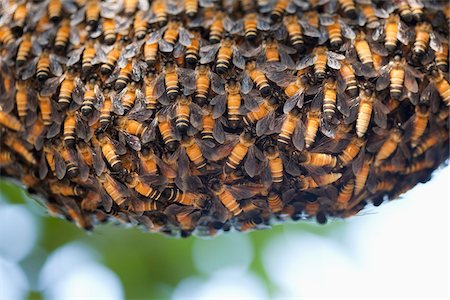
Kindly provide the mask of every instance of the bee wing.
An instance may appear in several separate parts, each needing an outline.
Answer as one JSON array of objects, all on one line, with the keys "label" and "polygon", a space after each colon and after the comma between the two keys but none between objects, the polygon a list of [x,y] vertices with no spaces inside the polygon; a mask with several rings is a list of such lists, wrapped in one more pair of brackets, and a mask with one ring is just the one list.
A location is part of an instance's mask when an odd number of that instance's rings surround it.
[{"label": "bee wing", "polygon": [[217,94],[221,95],[225,94],[225,80],[215,73],[211,71],[210,70],[209,75],[211,79],[211,89]]},{"label": "bee wing", "polygon": [[404,83],[406,88],[413,93],[418,93],[419,89],[418,88],[418,84],[415,77],[413,75],[411,69],[413,68],[409,68],[407,67],[405,71],[405,78]]},{"label": "bee wing", "polygon": [[341,20],[339,20],[340,25],[341,27],[342,35],[348,39],[353,40],[355,39],[356,35],[352,28],[345,22],[344,22]]},{"label": "bee wing", "polygon": [[220,146],[216,148],[214,147],[212,148],[203,144],[206,147],[202,148],[202,152],[204,156],[208,161],[212,162],[216,162],[221,160],[229,156],[229,155],[238,141],[238,139],[234,140],[228,141],[226,141]]},{"label": "bee wing", "polygon": [[83,82],[79,77],[75,77],[74,82],[75,85],[73,90],[72,93],[72,98],[74,102],[80,105],[83,103],[84,94],[85,90],[85,86]]},{"label": "bee wing", "polygon": [[78,152],[77,154],[77,161],[79,169],[79,177],[83,183],[84,182],[89,178],[89,168],[81,157],[81,156]]},{"label": "bee wing", "polygon": [[124,155],[128,152],[126,146],[126,140],[125,135],[120,132],[119,131],[118,140],[112,139],[110,139],[111,142],[116,151],[116,154],[120,155]]},{"label": "bee wing", "polygon": [[41,155],[40,161],[39,164],[39,179],[41,180],[45,179],[48,173],[48,168],[46,160],[45,152],[43,151]]},{"label": "bee wing", "polygon": [[433,30],[430,34],[430,48],[437,52],[442,52],[443,47],[437,35]]},{"label": "bee wing", "polygon": [[311,25],[306,21],[302,20],[299,21],[304,31],[304,34],[310,37],[316,38],[320,38],[321,36],[321,32],[315,27]]},{"label": "bee wing", "polygon": [[164,76],[164,72],[158,75],[158,77],[154,80],[153,85],[154,83],[154,97],[157,99],[161,98],[161,96],[165,93],[166,89],[165,90]]},{"label": "bee wing", "polygon": [[198,130],[202,130],[203,126],[202,124],[203,116],[204,115],[202,109],[196,104],[195,103],[191,103],[190,106],[191,111],[190,118],[190,122],[192,126]]},{"label": "bee wing", "polygon": [[288,99],[287,100],[284,104],[283,108],[283,112],[286,114],[288,113],[296,106],[300,108],[302,108],[304,103],[304,94],[303,89],[300,89],[296,94]]},{"label": "bee wing", "polygon": [[258,121],[256,125],[256,132],[257,136],[261,136],[268,132],[268,131],[272,131],[275,127],[275,113],[274,111],[270,111],[267,115]]},{"label": "bee wing", "polygon": [[318,56],[310,54],[305,56],[299,61],[299,62],[296,67],[296,70],[301,70],[313,65],[315,62]]},{"label": "bee wing", "polygon": [[183,91],[184,95],[189,95],[196,91],[196,86],[195,71],[190,69],[181,68],[177,68],[178,72],[181,85],[182,83]]},{"label": "bee wing", "polygon": [[256,151],[261,151],[254,145],[252,145],[249,149],[247,153],[244,165],[244,168],[248,175],[252,178],[259,174],[262,171],[260,161],[256,156]]},{"label": "bee wing", "polygon": [[324,90],[322,89],[321,88],[317,94],[316,94],[312,100],[311,105],[311,109],[312,111],[316,111],[320,110],[324,97]]},{"label": "bee wing", "polygon": [[273,82],[280,87],[286,87],[291,83],[296,81],[297,77],[290,72],[292,71],[285,71],[283,72],[276,71],[272,72],[267,72],[266,75],[269,80]]},{"label": "bee wing", "polygon": [[214,122],[213,135],[214,139],[220,144],[223,144],[225,141],[225,134],[224,129],[222,123],[220,119],[218,119]]},{"label": "bee wing", "polygon": [[66,173],[66,164],[61,156],[58,152],[54,151],[53,154],[54,155],[55,169],[56,177],[60,180],[62,180],[64,177]]},{"label": "bee wing", "polygon": [[226,189],[233,195],[235,199],[239,201],[240,200],[252,198],[254,196],[260,193],[263,187],[262,185],[254,186],[246,185],[240,184],[242,185],[229,186],[225,186]]},{"label": "bee wing", "polygon": [[184,148],[185,147],[179,147],[176,152],[178,152],[177,167],[178,167],[177,172],[179,177],[183,178],[185,176],[190,172],[189,165],[189,159]]},{"label": "bee wing", "polygon": [[221,45],[219,42],[218,44],[214,44],[201,47],[200,50],[200,64],[207,64],[213,61],[214,61],[217,52],[221,46]]},{"label": "bee wing", "polygon": [[355,176],[357,176],[357,175],[361,169],[365,161],[365,155],[366,157],[365,151],[365,147],[363,146],[358,154],[355,158],[352,163],[352,170]]},{"label": "bee wing", "polygon": [[376,89],[377,91],[381,91],[385,89],[389,86],[390,82],[390,74],[388,69],[384,68],[381,73],[377,80],[376,85]]},{"label": "bee wing", "polygon": [[76,63],[80,61],[81,56],[84,50],[84,47],[80,47],[71,51],[68,55],[68,59],[66,65],[68,67],[75,65]]},{"label": "bee wing", "polygon": [[50,96],[56,93],[57,89],[62,81],[63,80],[63,76],[58,76],[60,77],[54,77],[47,79],[44,83],[40,92],[41,95],[44,96]]},{"label": "bee wing", "polygon": [[304,149],[305,145],[304,135],[305,131],[305,125],[304,125],[302,120],[299,120],[299,121],[293,133],[292,140],[294,146],[297,150],[301,151]]},{"label": "bee wing", "polygon": [[399,24],[399,29],[397,34],[397,38],[401,43],[405,45],[409,45],[414,39],[414,31],[410,30],[409,26],[404,23],[405,22],[400,21]]},{"label": "bee wing", "polygon": [[385,129],[387,126],[387,116],[389,113],[390,112],[388,108],[379,100],[376,100],[374,104],[374,120],[378,127]]},{"label": "bee wing", "polygon": [[337,109],[346,117],[348,117],[350,114],[350,104],[349,106],[350,101],[349,97],[344,93],[339,93],[338,91],[337,96]]},{"label": "bee wing", "polygon": [[178,40],[181,45],[186,46],[190,46],[191,44],[191,39],[193,36],[189,31],[183,28],[182,27],[179,31],[179,40]]},{"label": "bee wing", "polygon": [[253,88],[253,82],[247,72],[244,72],[242,77],[241,84],[241,92],[244,94],[248,94]]},{"label": "bee wing", "polygon": [[235,66],[240,69],[243,70],[245,69],[245,59],[243,55],[241,53],[237,48],[238,47],[233,46],[233,56],[232,61]]},{"label": "bee wing", "polygon": [[85,121],[80,118],[76,118],[76,126],[75,131],[77,136],[87,142],[88,140],[89,142],[89,135],[90,129],[88,125]]},{"label": "bee wing", "polygon": [[302,172],[301,171],[298,163],[292,156],[288,158],[283,154],[282,153],[283,162],[283,166],[285,171],[292,176],[300,176]]},{"label": "bee wing", "polygon": [[113,108],[113,112],[118,115],[123,115],[125,110],[123,106],[122,99],[126,92],[127,92],[127,88],[124,88],[121,92],[117,93],[111,93]]},{"label": "bee wing", "polygon": [[26,80],[30,78],[35,75],[36,69],[36,65],[38,58],[39,57],[36,57],[28,62],[24,67],[22,67],[20,71],[22,80]]},{"label": "bee wing", "polygon": [[227,99],[225,95],[217,95],[211,100],[210,104],[213,105],[212,115],[214,119],[216,119],[223,115],[225,113],[226,109],[226,101]]},{"label": "bee wing", "polygon": [[287,46],[280,47],[281,45],[279,44],[279,51],[280,61],[281,65],[285,66],[290,69],[294,69],[295,63],[293,59],[291,58],[290,54],[292,54],[292,48],[288,48]]},{"label": "bee wing", "polygon": [[126,143],[130,148],[136,151],[140,151],[141,149],[141,143],[138,137],[135,136],[127,133],[125,132],[121,133],[118,133],[124,135]]},{"label": "bee wing", "polygon": [[327,51],[327,65],[331,68],[338,70],[342,67],[341,66],[340,60],[346,59],[344,55],[335,53],[336,52]]},{"label": "bee wing", "polygon": [[173,51],[174,47],[174,46],[163,39],[159,39],[158,41],[159,49],[161,52],[169,53]]}]

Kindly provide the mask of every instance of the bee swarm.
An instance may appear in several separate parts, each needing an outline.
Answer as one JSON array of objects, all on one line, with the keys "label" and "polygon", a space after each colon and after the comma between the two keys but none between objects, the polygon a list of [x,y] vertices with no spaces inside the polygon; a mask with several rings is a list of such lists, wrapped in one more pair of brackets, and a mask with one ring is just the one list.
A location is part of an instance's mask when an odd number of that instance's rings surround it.
[{"label": "bee swarm", "polygon": [[73,0],[25,1],[3,0],[0,5],[0,176],[19,180],[31,193],[40,196],[50,212],[65,217],[86,229],[111,219],[142,226],[150,231],[185,237],[193,233],[208,236],[235,228],[240,231],[267,227],[275,222],[314,218],[321,224],[329,218],[345,218],[355,215],[369,203],[378,206],[385,200],[392,200],[421,182],[429,181],[432,171],[448,159],[450,87],[448,80],[448,47],[450,8],[446,1],[399,0],[395,1],[327,0],[322,1],[286,0],[231,1],[203,0],[166,1],[128,0],[121,1]]}]

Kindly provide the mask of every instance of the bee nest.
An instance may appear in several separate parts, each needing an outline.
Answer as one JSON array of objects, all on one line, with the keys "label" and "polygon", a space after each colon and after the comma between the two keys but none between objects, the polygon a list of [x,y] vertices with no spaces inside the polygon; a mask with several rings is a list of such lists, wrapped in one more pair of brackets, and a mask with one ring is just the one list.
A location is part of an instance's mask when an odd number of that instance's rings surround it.
[{"label": "bee nest", "polygon": [[21,1],[8,0],[0,2],[0,175],[21,182],[31,194],[38,195],[51,213],[62,216],[87,229],[98,223],[113,219],[141,226],[150,231],[186,237],[193,233],[208,236],[232,229],[243,231],[267,227],[279,221],[315,218],[321,224],[329,218],[345,218],[355,215],[369,203],[378,206],[384,201],[394,199],[420,182],[428,181],[432,172],[448,158],[450,88],[448,78],[448,40],[450,8],[446,1],[362,1],[344,0],[306,1],[301,0],[217,1],[77,0]]}]

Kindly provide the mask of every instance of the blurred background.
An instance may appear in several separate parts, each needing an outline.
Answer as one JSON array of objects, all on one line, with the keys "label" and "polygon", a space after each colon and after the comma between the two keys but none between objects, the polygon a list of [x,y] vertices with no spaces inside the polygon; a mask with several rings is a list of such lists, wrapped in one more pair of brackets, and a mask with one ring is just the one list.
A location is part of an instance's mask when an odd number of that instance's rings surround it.
[{"label": "blurred background", "polygon": [[89,235],[66,221],[48,216],[44,209],[21,190],[6,181],[0,181],[0,299],[102,299],[194,299],[217,298],[228,299],[232,297],[259,299],[296,298],[390,298],[449,299],[449,222],[450,170],[446,167],[435,172],[432,181],[420,185],[397,200],[377,208],[369,207],[358,216],[345,221],[333,221],[324,226],[306,222],[277,225],[271,229],[244,234],[230,233],[211,239],[198,238],[178,239],[140,232],[136,229],[113,225],[103,225],[98,227]]}]

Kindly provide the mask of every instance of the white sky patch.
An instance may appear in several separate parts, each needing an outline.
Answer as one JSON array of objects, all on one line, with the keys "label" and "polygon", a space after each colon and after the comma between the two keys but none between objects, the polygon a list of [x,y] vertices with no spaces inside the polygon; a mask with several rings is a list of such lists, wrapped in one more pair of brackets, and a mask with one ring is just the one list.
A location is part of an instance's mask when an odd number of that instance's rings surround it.
[{"label": "white sky patch", "polygon": [[28,284],[27,279],[25,274],[18,264],[14,262],[5,259],[0,256],[0,299],[11,300],[21,299],[25,299],[28,292]]},{"label": "white sky patch", "polygon": [[124,292],[120,280],[116,274],[106,267],[96,262],[88,262],[74,267],[73,269],[69,270],[67,275],[51,288],[51,293],[47,295],[46,299],[53,300],[73,300],[77,299],[106,300],[119,300],[124,299]]},{"label": "white sky patch", "polygon": [[227,268],[215,272],[212,276],[205,280],[197,278],[189,278],[182,281],[175,290],[172,296],[172,300],[176,300],[193,299],[197,300],[210,299],[248,299],[263,300],[268,299],[267,289],[259,278],[252,273],[247,272],[243,274],[239,268]]},{"label": "white sky patch", "polygon": [[329,299],[355,297],[362,298],[379,297],[428,299],[432,297],[448,297],[449,237],[449,168],[438,171],[430,182],[418,186],[404,196],[402,200],[386,203],[377,208],[369,209],[371,213],[349,219],[344,226],[344,231],[330,236],[316,236],[309,234],[289,231],[272,239],[263,251],[263,262],[269,276],[279,288],[275,295],[276,298],[282,297],[322,298]]},{"label": "white sky patch", "polygon": [[198,270],[207,274],[214,272],[225,267],[234,267],[235,271],[239,270],[244,273],[248,268],[253,258],[253,248],[248,236],[240,233],[229,233],[210,239],[196,239],[193,248],[193,261]]},{"label": "white sky patch", "polygon": [[0,255],[12,261],[19,261],[28,255],[33,248],[37,240],[40,229],[39,223],[33,215],[27,208],[22,205],[0,205]]}]

